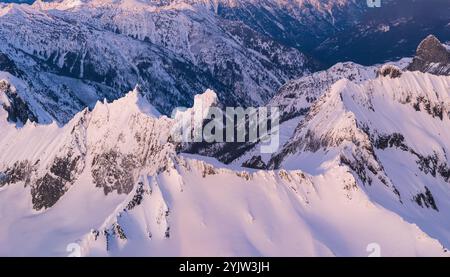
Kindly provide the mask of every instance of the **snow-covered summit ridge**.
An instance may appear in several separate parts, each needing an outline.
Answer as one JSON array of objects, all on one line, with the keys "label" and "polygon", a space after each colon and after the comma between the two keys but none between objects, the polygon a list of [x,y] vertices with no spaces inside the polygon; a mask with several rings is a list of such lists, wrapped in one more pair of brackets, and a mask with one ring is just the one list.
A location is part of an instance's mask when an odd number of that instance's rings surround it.
[{"label": "snow-covered summit ridge", "polygon": [[280,88],[276,95],[269,101],[269,106],[277,106],[281,108],[282,112],[282,121],[290,119],[300,115],[305,115],[313,103],[331,87],[337,81],[344,78],[356,83],[360,83],[374,78],[382,71],[392,66],[397,66],[400,71],[417,71],[426,72],[437,75],[450,75],[450,50],[433,35],[429,35],[420,44],[417,48],[417,52],[414,58],[404,58],[395,62],[389,62],[383,65],[364,66],[351,62],[338,63],[326,70],[320,71],[288,82]]},{"label": "snow-covered summit ridge", "polygon": [[102,104],[99,100],[94,108],[94,112],[96,108],[97,109],[99,105],[106,105],[111,112],[120,113],[143,113],[149,116],[149,117],[158,118],[162,116],[160,112],[152,105],[149,102],[142,93],[142,92],[139,86],[136,86],[133,90],[128,93],[123,97],[113,101],[109,104],[105,98]]},{"label": "snow-covered summit ridge", "polygon": [[[430,117],[430,122],[436,121],[446,123],[450,118],[450,98],[448,91],[450,84],[450,76],[436,76],[428,73],[401,71],[399,76],[381,75],[376,78],[367,80],[360,83],[351,81],[347,79],[342,79],[332,85],[330,89],[315,102],[297,130],[301,130],[311,132],[312,130],[304,128],[306,124],[320,123],[329,126],[317,127],[317,131],[328,133],[330,128],[339,128],[339,125],[333,124],[328,120],[323,120],[317,117],[321,114],[329,119],[338,104],[344,111],[342,119],[348,116],[345,121],[358,120],[359,126],[371,127],[375,124],[379,124],[376,129],[386,129],[389,125],[385,122],[392,122],[394,119],[400,121],[409,117],[393,117],[388,120],[390,110],[385,107],[383,101],[391,102],[406,109],[414,116]],[[391,69],[397,67],[390,65],[384,65],[380,71]],[[335,136],[348,135],[342,132],[334,132]],[[381,120],[380,115],[386,115],[386,120]],[[329,141],[340,141],[337,136]],[[400,125],[396,126],[391,128],[399,130]],[[332,118],[339,118],[338,112]],[[417,147],[425,147],[418,142]],[[411,139],[416,138],[412,135]]]},{"label": "snow-covered summit ridge", "polygon": [[[77,188],[78,184],[88,182],[107,195],[112,193],[127,194],[132,190],[137,175],[142,169],[149,174],[153,174],[163,167],[168,159],[176,154],[174,144],[170,141],[173,119],[162,116],[144,99],[138,87],[123,98],[110,102],[98,102],[92,110],[85,109],[63,126],[55,124],[42,125],[29,122],[20,128],[10,122],[3,111],[1,120],[2,136],[0,140],[0,170],[2,174],[1,187],[21,183],[30,188],[29,200],[34,210],[39,211],[51,208],[73,188]],[[206,99],[215,93],[209,91],[205,95]]]},{"label": "snow-covered summit ridge", "polygon": [[304,118],[297,127],[292,137],[279,152],[272,157],[268,164],[270,168],[300,169],[312,174],[326,173],[330,168],[344,166],[355,176],[359,187],[366,191],[371,200],[399,214],[408,221],[415,223],[429,234],[437,238],[446,246],[450,241],[450,236],[442,230],[449,227],[444,221],[445,211],[450,206],[449,197],[450,168],[448,156],[450,141],[449,125],[450,121],[450,76],[438,76],[427,73],[403,71],[398,74],[390,74],[395,67],[386,65],[389,74],[381,74],[377,78],[358,83],[345,79],[338,81],[321,97],[312,106]]}]

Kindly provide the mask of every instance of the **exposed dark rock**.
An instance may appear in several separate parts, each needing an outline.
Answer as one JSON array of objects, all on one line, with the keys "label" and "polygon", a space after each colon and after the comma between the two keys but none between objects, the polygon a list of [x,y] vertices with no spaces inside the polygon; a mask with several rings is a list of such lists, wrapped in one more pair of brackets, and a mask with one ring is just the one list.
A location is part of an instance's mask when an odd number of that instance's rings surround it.
[{"label": "exposed dark rock", "polygon": [[374,141],[374,147],[375,147],[382,150],[393,147],[400,148],[405,151],[407,151],[408,147],[405,143],[405,139],[403,135],[399,133],[394,133],[390,135],[382,134],[384,135],[379,135]]},{"label": "exposed dark rock", "polygon": [[252,179],[252,175],[245,171],[241,171],[243,172],[236,172],[236,176],[237,176],[246,180],[246,181],[250,181],[248,180]]},{"label": "exposed dark rock", "polygon": [[[430,99],[426,98],[423,96],[418,96],[413,104],[414,110],[419,111],[423,110],[425,111],[430,115],[434,117],[441,118],[439,119],[443,120],[446,109],[444,105],[446,105],[445,104],[441,102],[437,103],[430,101]],[[447,115],[450,120],[450,112],[449,114],[447,110]]]},{"label": "exposed dark rock", "polygon": [[403,134],[395,133],[391,135],[380,135],[375,139],[371,138],[375,147],[382,150],[394,147],[398,148],[403,151],[408,152],[417,157],[418,159],[416,162],[419,169],[426,174],[430,174],[434,177],[441,176],[445,182],[450,182],[450,167],[445,160],[440,158],[438,154],[435,152],[431,155],[425,156],[418,153],[413,149],[406,144]]},{"label": "exposed dark rock", "polygon": [[412,62],[407,69],[411,71],[418,71],[431,73],[437,75],[450,75],[450,52],[434,35],[430,35],[420,43],[415,56]]},{"label": "exposed dark rock", "polygon": [[213,157],[226,164],[229,164],[235,160],[240,157],[246,152],[252,149],[256,144],[251,142],[241,143],[236,142],[230,143],[209,143],[203,142],[201,143],[195,143],[185,144],[181,150],[181,152],[193,154],[198,154],[206,156]]},{"label": "exposed dark rock", "polygon": [[170,227],[169,225],[166,229],[165,234],[165,238],[168,239],[170,238]]},{"label": "exposed dark rock", "polygon": [[101,233],[97,230],[91,230],[91,232],[94,236],[94,240],[97,240],[100,234]]},{"label": "exposed dark rock", "polygon": [[4,186],[6,183],[7,175],[5,173],[1,172],[0,173],[0,187]]},{"label": "exposed dark rock", "polygon": [[125,233],[125,232],[121,226],[118,223],[114,225],[115,234],[117,234],[117,235],[120,239],[125,240],[127,239],[127,237]]},{"label": "exposed dark rock", "polygon": [[399,78],[402,74],[402,73],[401,69],[396,66],[392,65],[386,65],[382,67],[377,71],[377,77],[381,76],[386,77],[388,76],[389,77],[393,79],[395,78]]},{"label": "exposed dark rock", "polygon": [[72,153],[67,156],[62,158],[58,157],[56,157],[50,169],[50,172],[56,176],[61,178],[66,181],[73,182],[74,180],[75,175],[75,171],[77,164],[81,157],[79,156],[72,158]]},{"label": "exposed dark rock", "polygon": [[47,173],[41,178],[37,180],[35,184],[31,189],[33,208],[36,210],[46,209],[51,207],[64,195],[67,190],[66,186],[66,181],[59,177],[54,177]]},{"label": "exposed dark rock", "polygon": [[5,54],[0,52],[0,71],[4,71],[9,73],[17,77],[21,77],[22,76],[22,72],[18,69],[14,62]]},{"label": "exposed dark rock", "polygon": [[2,187],[6,185],[13,184],[19,182],[25,182],[25,185],[28,185],[30,182],[30,180],[33,169],[32,165],[27,161],[18,161],[12,166],[7,168],[4,172],[0,172],[0,187]]},{"label": "exposed dark rock", "polygon": [[137,186],[135,194],[133,197],[133,198],[128,204],[126,209],[129,210],[131,210],[140,205],[143,199],[145,191],[144,186],[145,185],[141,182],[139,182],[138,186]]},{"label": "exposed dark rock", "polygon": [[425,191],[424,193],[420,193],[414,197],[414,201],[420,206],[422,207],[431,208],[437,211],[439,211],[434,198],[431,192],[428,187],[425,187]]},{"label": "exposed dark rock", "polygon": [[[228,164],[232,162],[243,155],[243,154],[252,149],[256,146],[258,142],[254,142],[250,141],[249,136],[249,119],[248,114],[245,118],[245,124],[241,124],[234,119],[233,118],[235,134],[234,141],[238,141],[236,134],[241,131],[240,126],[245,126],[245,137],[244,142],[217,142],[209,143],[204,141],[200,142],[183,143],[180,147],[180,152],[203,155],[204,156],[213,157],[217,159],[223,163]],[[220,130],[214,131],[226,137],[227,128],[228,128],[227,124],[229,124],[226,117],[224,115],[223,120],[224,128]],[[219,103],[216,105],[220,108],[223,108],[223,103]],[[208,122],[206,119],[203,125],[205,126]],[[259,135],[261,138],[262,136],[260,133]]]},{"label": "exposed dark rock", "polygon": [[214,167],[208,164],[205,164],[203,169],[202,174],[203,178],[207,177],[205,176],[213,175],[217,174],[217,173]]},{"label": "exposed dark rock", "polygon": [[[112,240],[114,240],[117,238],[121,240],[127,240],[127,237],[125,232],[118,222],[114,222],[111,227],[103,230],[103,234],[105,238],[106,244],[106,251],[110,251],[111,249]],[[95,229],[93,233],[96,238],[97,238],[99,234],[100,233],[96,230]]]},{"label": "exposed dark rock", "polygon": [[247,168],[258,169],[266,169],[267,167],[266,163],[263,161],[261,156],[260,155],[258,156],[254,156],[249,160],[243,163],[242,166]]},{"label": "exposed dark rock", "polygon": [[48,172],[44,174],[41,178],[33,179],[32,177],[35,171],[39,161],[32,164],[28,161],[18,161],[12,166],[7,168],[4,172],[0,172],[0,187],[5,185],[14,184],[20,182],[24,182],[25,186],[31,185],[31,192],[33,208],[39,210],[52,207],[64,194],[68,189],[69,185],[73,183],[75,180],[77,172],[77,167],[80,161],[81,157],[79,156],[74,157],[71,151],[66,157],[56,157],[52,163]]},{"label": "exposed dark rock", "polygon": [[372,185],[373,180],[372,179],[368,174],[366,167],[364,162],[360,161],[355,157],[353,157],[354,159],[353,160],[349,159],[343,155],[341,155],[340,158],[340,163],[349,167],[359,178],[363,183],[364,184]]},{"label": "exposed dark rock", "polygon": [[12,89],[11,85],[7,82],[3,81],[0,81],[0,93],[4,93],[8,99],[9,103],[3,103],[3,109],[7,111],[8,115],[7,120],[11,122],[25,124],[28,120],[32,122],[38,122],[37,118],[31,110],[27,103],[18,95],[16,91]]},{"label": "exposed dark rock", "polygon": [[120,194],[129,194],[132,190],[135,184],[134,171],[140,164],[134,156],[130,154],[123,154],[114,150],[109,151],[95,156],[92,163],[92,176],[96,185],[96,187],[103,188],[105,195],[109,194],[110,192],[115,191]]},{"label": "exposed dark rock", "polygon": [[427,156],[423,156],[413,151],[411,151],[412,153],[418,157],[417,165],[418,163],[419,169],[426,174],[431,174],[434,178],[438,175],[440,175],[446,182],[450,182],[450,167],[445,161],[441,161],[441,160],[436,152],[432,155]]},{"label": "exposed dark rock", "polygon": [[104,230],[103,235],[105,236],[106,246],[106,251],[110,251],[111,246],[111,242],[110,242],[112,234],[111,234],[109,230]]},{"label": "exposed dark rock", "polygon": [[77,172],[76,170],[81,158],[80,156],[73,156],[72,152],[70,152],[64,157],[56,157],[53,162],[48,173],[47,173],[42,177],[36,180],[31,189],[33,208],[36,210],[46,209],[52,207],[67,191],[69,187],[75,180]]}]

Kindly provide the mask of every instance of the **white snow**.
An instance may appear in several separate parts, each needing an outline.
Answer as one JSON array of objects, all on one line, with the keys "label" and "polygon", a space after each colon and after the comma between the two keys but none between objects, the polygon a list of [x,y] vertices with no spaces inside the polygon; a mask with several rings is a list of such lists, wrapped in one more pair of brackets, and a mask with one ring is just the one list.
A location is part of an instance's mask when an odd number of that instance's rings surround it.
[{"label": "white snow", "polygon": [[[167,145],[135,171],[135,187],[129,195],[113,193],[106,195],[93,182],[91,170],[92,156],[116,148],[122,153],[143,153],[146,149],[135,142],[135,137],[149,132],[158,137],[155,147],[166,140],[171,123],[169,118],[149,116],[136,90],[122,99],[109,103],[97,103],[92,112],[83,111],[65,126],[28,124],[19,130],[4,121],[0,127],[7,132],[0,140],[0,172],[16,161],[41,159],[39,172],[44,172],[55,156],[72,144],[72,131],[75,127],[81,154],[85,153],[85,167],[61,199],[51,208],[35,212],[31,204],[30,187],[21,182],[0,187],[0,213],[3,223],[0,229],[0,255],[65,256],[67,244],[79,243],[83,255],[95,256],[368,256],[367,246],[374,243],[380,246],[382,256],[445,256],[449,235],[444,213],[422,209],[411,201],[408,194],[420,187],[418,183],[401,184],[397,181],[412,178],[406,170],[399,170],[392,164],[401,163],[414,170],[415,164],[400,156],[389,155],[389,150],[379,152],[381,162],[389,169],[386,173],[404,197],[402,205],[390,189],[377,182],[370,187],[363,186],[346,167],[339,164],[335,157],[339,151],[347,151],[336,144],[324,153],[302,153],[295,163],[292,159],[285,161],[287,170],[264,171],[252,170],[248,171],[233,165],[225,166],[212,159],[191,155],[175,155],[174,149]],[[312,109],[313,115],[306,116],[307,123],[338,139],[346,129],[345,135],[349,140],[353,134],[364,144],[365,135],[357,130],[353,120],[371,121],[371,126],[388,131],[393,128],[406,134],[408,144],[426,153],[434,148],[433,144],[415,144],[413,134],[442,130],[448,119],[441,122],[406,105],[396,104],[403,94],[414,89],[416,94],[424,93],[431,98],[445,102],[448,97],[444,92],[450,82],[449,78],[416,73],[404,73],[400,79],[380,78],[358,84],[344,80],[337,83]],[[417,182],[426,181],[432,190],[440,209],[448,210],[448,190],[440,180],[423,174]],[[404,118],[426,129],[422,130],[407,123],[395,125],[399,117],[393,112],[409,114]],[[379,116],[363,110],[367,108],[369,96],[376,111],[382,105],[385,109]],[[131,209],[129,204],[142,186],[142,201]],[[296,119],[285,122],[282,132],[288,134],[296,123]],[[447,134],[440,139],[436,138],[436,145],[449,145]],[[322,170],[318,171],[308,170],[309,164],[315,160]],[[214,100],[214,92],[208,91],[200,98]],[[333,111],[328,119],[320,118],[329,111]],[[302,129],[296,128],[293,141]]]},{"label": "white snow", "polygon": [[[333,85],[329,92],[316,102],[307,116],[299,125],[293,137],[277,155],[282,160],[281,167],[292,170],[300,169],[311,174],[325,174],[332,167],[347,166],[342,163],[342,157],[350,161],[364,165],[361,171],[367,179],[365,183],[359,178],[358,184],[367,194],[370,200],[402,216],[406,221],[416,224],[430,236],[438,239],[445,247],[449,247],[450,237],[450,226],[445,216],[450,204],[449,200],[450,192],[445,175],[438,173],[434,176],[420,169],[418,154],[427,157],[436,154],[443,167],[448,166],[447,154],[450,149],[449,117],[450,105],[449,94],[450,76],[437,76],[416,72],[404,72],[400,78],[381,77],[358,84],[347,80],[342,80]],[[391,135],[395,133],[401,134],[409,150],[403,150],[399,147],[392,146],[385,149],[377,149],[373,142],[381,135]],[[413,198],[424,191],[429,188],[439,211],[419,206]],[[415,107],[419,98],[429,101],[431,110],[442,106],[442,118],[427,111],[427,105],[419,104],[420,110]],[[357,177],[359,171],[351,170]]]},{"label": "white snow", "polygon": [[[240,164],[258,154],[258,146],[228,165],[224,165],[214,159],[197,155],[178,154],[170,133],[174,120],[161,115],[140,93],[139,87],[116,101],[96,101],[99,96],[93,86],[76,79],[40,72],[37,80],[53,87],[64,84],[83,105],[91,107],[73,115],[79,106],[59,107],[60,118],[70,118],[66,125],[57,125],[54,115],[41,105],[44,97],[32,94],[28,84],[6,72],[0,72],[0,81],[11,85],[13,91],[26,101],[44,124],[27,123],[19,127],[7,121],[7,113],[2,107],[12,105],[4,93],[0,95],[0,256],[68,256],[67,246],[73,243],[80,245],[82,256],[369,256],[368,245],[380,246],[381,256],[449,256],[450,238],[450,191],[449,187],[450,115],[450,77],[403,71],[398,78],[375,76],[379,66],[366,67],[352,63],[339,63],[331,68],[288,82],[268,105],[281,107],[286,119],[281,126],[280,143],[284,145],[276,155],[261,155],[272,170],[243,169]],[[31,52],[48,59],[55,52],[55,64],[61,66],[69,53],[75,51],[81,55],[79,76],[84,76],[85,47],[99,50],[91,58],[106,72],[105,57],[122,72],[130,72],[125,63],[156,45],[150,53],[168,54],[211,68],[230,62],[242,68],[242,89],[249,92],[251,101],[262,103],[287,76],[277,71],[268,71],[262,64],[270,61],[270,57],[243,47],[238,39],[224,34],[209,10],[217,11],[218,1],[200,0],[181,0],[159,7],[140,0],[66,0],[58,2],[36,1],[32,6],[0,4],[0,34],[22,50],[9,52],[30,70],[36,65],[22,54]],[[302,8],[311,5],[334,21],[332,10],[335,5],[344,6],[349,0],[331,1],[301,0],[264,2],[270,11],[275,5],[284,5],[291,15],[301,17]],[[64,192],[51,207],[36,208],[33,197],[45,177],[58,181]],[[188,112],[204,111],[218,103],[218,96],[210,89],[194,98],[194,105]],[[171,84],[175,81],[162,69],[161,59],[155,59],[148,70]],[[304,64],[304,56],[290,49],[290,53],[279,58],[288,64]],[[76,159],[67,176],[61,177],[59,157]],[[65,36],[71,28],[85,35],[85,45]],[[401,141],[388,141],[385,148],[377,144],[382,137],[401,134]],[[219,0],[230,6],[245,5],[244,0]],[[51,34],[34,26],[38,23],[56,28]],[[403,70],[412,59],[391,63]],[[115,185],[131,186],[130,193],[122,193]],[[258,46],[270,51],[271,42],[259,41]],[[64,22],[76,19],[83,23],[74,27]],[[106,31],[90,33],[89,24]],[[158,53],[161,44],[171,52]],[[119,29],[121,34],[111,33],[111,25]],[[25,173],[16,168],[25,161]],[[219,51],[202,51],[208,46]],[[256,93],[255,88],[263,89],[264,93]],[[56,96],[65,99],[67,93]],[[111,43],[104,47],[104,39]],[[1,50],[12,50],[3,45]],[[380,31],[389,31],[385,25]]]},{"label": "white snow", "polygon": [[[371,204],[364,192],[356,188],[352,193],[352,201],[345,196],[341,182],[352,182],[352,176],[342,168],[336,168],[323,175],[311,177],[299,171],[287,172],[283,171],[246,173],[213,167],[200,161],[187,159],[179,159],[168,170],[155,177],[148,178],[144,186],[153,193],[146,194],[142,205],[128,212],[123,212],[116,218],[127,237],[126,241],[116,237],[110,238],[109,245],[113,245],[108,253],[105,249],[106,241],[101,235],[96,241],[91,234],[82,239],[83,250],[86,255],[165,256],[368,256],[367,246],[374,242],[380,245],[383,256],[439,256],[444,254],[442,247],[436,240],[430,238],[415,226],[404,221],[397,215],[379,206]],[[169,226],[170,238],[166,237],[167,226]],[[148,237],[149,231],[153,236]]]}]

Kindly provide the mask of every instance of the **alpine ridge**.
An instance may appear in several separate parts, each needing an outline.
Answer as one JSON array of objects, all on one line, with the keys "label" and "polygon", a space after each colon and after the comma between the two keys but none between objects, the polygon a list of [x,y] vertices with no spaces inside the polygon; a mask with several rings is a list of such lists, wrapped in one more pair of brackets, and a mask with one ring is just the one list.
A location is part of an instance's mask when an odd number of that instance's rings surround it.
[{"label": "alpine ridge", "polygon": [[[32,4],[0,3],[0,252],[0,256],[319,256],[329,257],[370,256],[374,245],[379,251],[378,256],[450,256],[450,157],[450,52],[442,22],[450,22],[443,1],[428,1],[432,7],[444,7],[426,25],[418,9],[425,1],[415,1],[400,17],[395,12],[407,6],[398,1],[385,1],[381,11],[393,11],[379,18],[360,0],[329,0],[72,0],[38,1]],[[186,115],[197,117],[205,124],[209,123],[208,111],[213,107],[224,108],[228,106],[280,108],[279,147],[274,153],[261,153],[262,142],[179,142],[175,132]],[[403,41],[396,34],[409,34],[409,28],[415,28],[416,34]],[[380,49],[366,49],[374,41],[379,42]],[[410,47],[426,31],[422,41]]]}]

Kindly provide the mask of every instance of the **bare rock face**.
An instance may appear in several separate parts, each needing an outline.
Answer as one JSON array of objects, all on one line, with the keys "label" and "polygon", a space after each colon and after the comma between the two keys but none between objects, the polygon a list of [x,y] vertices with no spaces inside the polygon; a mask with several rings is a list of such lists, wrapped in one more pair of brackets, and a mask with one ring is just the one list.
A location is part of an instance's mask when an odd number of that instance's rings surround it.
[{"label": "bare rock face", "polygon": [[[7,111],[8,115],[7,119],[11,122],[25,124],[28,120],[32,122],[38,122],[38,119],[31,110],[28,104],[21,97],[17,92],[14,87],[11,86],[8,82],[4,81],[0,81],[0,94],[4,93],[9,103],[2,103],[1,105],[3,109]],[[2,57],[0,53],[0,68],[1,66],[1,61]]]},{"label": "bare rock face", "polygon": [[426,72],[437,75],[450,75],[450,52],[434,35],[430,35],[419,44],[416,54],[412,62],[407,69],[411,71],[417,71]]},{"label": "bare rock face", "polygon": [[435,36],[431,35],[424,40],[422,42],[419,46],[417,52],[417,56],[420,58],[429,62],[434,62],[439,63],[446,62],[450,62],[450,54],[447,50]]},{"label": "bare rock face", "polygon": [[386,77],[388,76],[393,79],[395,78],[399,78],[402,74],[402,73],[401,69],[396,66],[392,65],[386,65],[382,67],[377,71],[377,77],[381,76]]},{"label": "bare rock face", "polygon": [[434,198],[431,192],[428,187],[425,187],[425,191],[426,192],[417,194],[414,198],[418,205],[422,207],[431,208],[437,211],[439,211]]},{"label": "bare rock face", "polygon": [[22,74],[22,72],[18,69],[13,61],[5,54],[0,52],[0,71],[4,71],[9,73],[15,76],[21,76]]},{"label": "bare rock face", "polygon": [[133,188],[135,182],[133,172],[136,168],[138,163],[132,154],[125,155],[113,150],[110,151],[96,156],[93,161],[92,168],[92,173],[94,181],[97,187],[103,188],[105,195],[115,190],[120,194],[122,193],[129,194]]},{"label": "bare rock face", "polygon": [[30,179],[32,168],[32,167],[28,161],[19,161],[15,163],[12,166],[7,168],[4,172],[0,172],[0,188],[6,185],[7,185],[19,182],[24,182],[26,186],[30,183]]},{"label": "bare rock face", "polygon": [[52,207],[65,193],[73,183],[77,174],[77,166],[79,165],[81,157],[69,152],[65,157],[56,157],[53,161],[48,171],[41,177],[38,176],[37,170],[39,166],[39,161],[32,163],[27,160],[19,161],[15,163],[2,172],[0,172],[0,187],[20,183],[31,187],[31,195],[33,207],[37,211]]},{"label": "bare rock face", "polygon": [[253,156],[251,159],[243,163],[242,166],[247,168],[260,169],[266,169],[267,167],[266,163],[263,161],[261,156]]},{"label": "bare rock face", "polygon": [[77,173],[77,166],[79,165],[81,157],[69,152],[65,157],[56,157],[51,166],[49,171],[42,177],[36,180],[36,181],[31,188],[33,207],[36,210],[46,209],[52,207],[68,190],[70,186],[74,183]]}]

